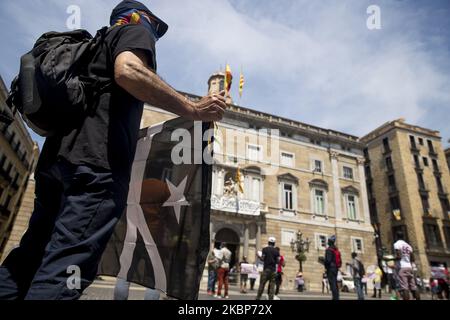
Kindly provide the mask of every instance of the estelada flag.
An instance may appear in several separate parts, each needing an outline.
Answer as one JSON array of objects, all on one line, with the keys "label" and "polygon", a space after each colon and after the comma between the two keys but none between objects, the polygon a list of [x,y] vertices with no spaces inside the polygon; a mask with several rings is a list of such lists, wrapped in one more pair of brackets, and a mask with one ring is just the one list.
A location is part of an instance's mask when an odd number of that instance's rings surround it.
[{"label": "estelada flag", "polygon": [[[99,274],[114,276],[150,288],[159,290],[174,298],[186,300],[197,300],[201,280],[210,244],[209,228],[210,218],[211,166],[204,162],[202,151],[208,148],[208,139],[203,142],[203,135],[210,125],[178,118],[173,120],[142,130],[133,164],[127,208],[105,250],[99,268]],[[184,149],[180,150],[180,135],[175,131],[180,129],[190,133],[189,142],[183,141]],[[175,164],[171,154],[184,156],[188,163]]]},{"label": "estelada flag", "polygon": [[227,95],[230,92],[233,78],[230,66],[227,63],[225,73],[225,83],[224,87],[226,91]]},{"label": "estelada flag", "polygon": [[242,97],[243,91],[244,86],[245,82],[244,76],[242,72],[241,71],[240,78],[239,89],[239,93],[240,97]]}]

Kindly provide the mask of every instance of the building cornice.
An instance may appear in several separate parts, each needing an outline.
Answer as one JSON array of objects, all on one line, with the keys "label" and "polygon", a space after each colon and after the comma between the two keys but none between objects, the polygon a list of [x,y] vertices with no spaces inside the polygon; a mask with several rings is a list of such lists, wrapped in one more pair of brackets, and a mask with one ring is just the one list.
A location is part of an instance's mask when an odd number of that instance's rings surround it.
[{"label": "building cornice", "polygon": [[329,228],[335,231],[336,228],[364,232],[373,233],[373,228],[370,224],[364,223],[356,225],[351,224],[343,222],[338,222],[334,223],[327,221],[317,221],[304,219],[300,219],[296,217],[289,217],[272,214],[266,214],[266,219],[269,220],[281,221],[290,223],[317,226]]},{"label": "building cornice", "polygon": [[[364,161],[363,156],[354,152],[336,149],[332,147],[327,147],[318,145],[308,142],[300,141],[291,137],[285,137],[279,136],[279,140],[282,141],[299,145],[307,147],[312,148],[325,152],[331,152],[333,156],[337,157],[340,156],[345,156],[351,158],[355,158]],[[220,127],[237,130],[241,130],[245,133],[256,133],[255,129],[251,129],[233,124],[227,123],[222,121],[218,123]],[[177,115],[165,110],[151,106],[146,104],[144,108],[149,111],[158,112],[170,116],[177,117]],[[262,137],[270,137],[270,135],[260,132],[257,133]],[[356,147],[360,150],[364,149],[364,145],[360,143]]]},{"label": "building cornice", "polygon": [[[310,136],[314,136],[320,139],[324,139],[330,141],[350,145],[357,148],[363,148],[363,145],[359,141],[359,137],[329,129],[326,129],[316,126],[285,118],[249,108],[231,104],[225,114],[225,118],[242,120],[243,117],[249,119],[269,123],[274,126],[284,129],[288,129],[294,133],[304,134]],[[180,91],[179,92],[194,101],[198,101],[202,97]]]},{"label": "building cornice", "polygon": [[9,113],[11,117],[14,117],[16,121],[15,121],[11,124],[11,128],[14,125],[22,136],[21,139],[22,143],[25,139],[28,144],[28,147],[32,149],[35,143],[25,125],[19,113],[20,112],[17,112],[13,115],[12,111],[10,109],[6,104],[6,100],[8,96],[9,92],[6,86],[2,77],[0,75],[0,91],[2,102],[0,103],[5,104],[5,110]]},{"label": "building cornice", "polygon": [[1,94],[5,96],[6,98],[8,95],[8,90],[6,86],[2,77],[0,75],[0,90]]},{"label": "building cornice", "polygon": [[369,143],[381,136],[386,134],[392,130],[396,129],[403,130],[416,134],[421,134],[433,138],[441,140],[440,132],[424,128],[419,126],[413,125],[406,123],[404,119],[400,118],[401,119],[394,120],[386,123],[364,136],[358,139],[365,144]]},{"label": "building cornice", "polygon": [[[315,149],[320,151],[327,152],[334,152],[336,157],[341,156],[346,156],[352,158],[359,158],[363,159],[362,155],[353,152],[342,150],[336,149],[329,147],[322,146],[308,142],[301,141],[293,138],[278,136],[279,140],[285,142],[303,146]],[[256,133],[260,136],[269,138],[271,136],[262,132],[257,132],[256,130],[242,127],[235,124],[220,122],[219,126],[224,128],[236,130],[240,130],[246,134]],[[362,151],[362,144],[361,149]]]}]

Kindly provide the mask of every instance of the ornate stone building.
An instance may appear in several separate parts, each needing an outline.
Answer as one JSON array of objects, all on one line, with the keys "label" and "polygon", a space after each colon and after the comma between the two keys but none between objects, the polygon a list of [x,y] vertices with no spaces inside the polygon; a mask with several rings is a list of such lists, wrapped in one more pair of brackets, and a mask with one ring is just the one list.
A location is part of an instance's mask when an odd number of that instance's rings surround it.
[{"label": "ornate stone building", "polygon": [[[275,236],[287,263],[285,270],[284,287],[293,289],[295,276],[299,269],[299,265],[291,248],[291,241],[295,240],[297,231],[301,231],[304,239],[310,241],[309,251],[302,265],[307,287],[314,290],[320,290],[323,268],[317,259],[324,255],[328,237],[336,233],[338,246],[342,252],[344,265],[351,260],[351,252],[358,252],[366,267],[377,263],[374,241],[374,229],[371,225],[365,180],[363,146],[357,137],[253,110],[232,104],[222,121],[217,124],[216,134],[215,159],[213,170],[211,233],[212,243],[227,242],[233,254],[232,264],[236,264],[245,255],[251,263],[255,261],[257,251],[265,247],[269,236]],[[146,127],[173,118],[173,114],[146,105],[141,126]],[[223,83],[223,74],[217,73],[208,80],[209,92],[219,92]],[[191,100],[200,98],[186,94]],[[270,129],[267,133],[262,129]]]},{"label": "ornate stone building", "polygon": [[423,277],[427,278],[430,274],[430,266],[442,264],[450,267],[450,222],[449,217],[450,211],[448,189],[450,185],[449,170],[441,143],[439,132],[408,124],[402,118],[385,124],[370,133],[361,139],[366,145],[366,171],[367,185],[370,207],[373,220],[380,228],[381,242],[380,246],[385,247],[387,251],[391,251],[397,230],[402,230],[413,247],[418,265]]},{"label": "ornate stone building", "polygon": [[19,211],[19,207],[25,191],[29,177],[34,168],[38,155],[38,148],[35,142],[31,138],[22,120],[17,113],[14,119],[14,121],[9,125],[3,121],[6,117],[14,117],[5,102],[8,92],[2,79],[0,77],[0,260],[5,250],[5,246],[13,228],[13,224]]},{"label": "ornate stone building", "polygon": [[28,227],[31,216],[34,209],[35,191],[35,185],[34,174],[31,174],[24,191],[18,211],[13,222],[10,227],[10,231],[7,239],[5,239],[2,255],[0,258],[0,262],[1,261],[6,258],[7,254],[19,244],[22,237]]},{"label": "ornate stone building", "polygon": [[445,149],[444,153],[445,151],[445,153],[447,164],[450,170],[450,148],[446,148],[448,149]]}]

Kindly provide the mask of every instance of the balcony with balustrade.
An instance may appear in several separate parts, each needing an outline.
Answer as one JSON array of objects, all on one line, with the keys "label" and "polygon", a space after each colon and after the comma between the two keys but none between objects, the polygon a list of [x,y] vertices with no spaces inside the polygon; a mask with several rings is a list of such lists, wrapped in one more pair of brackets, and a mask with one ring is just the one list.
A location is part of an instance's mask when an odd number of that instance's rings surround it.
[{"label": "balcony with balustrade", "polygon": [[211,195],[211,209],[226,212],[234,213],[243,215],[260,216],[262,212],[268,211],[266,204],[253,200],[240,198],[239,196],[221,195]]}]

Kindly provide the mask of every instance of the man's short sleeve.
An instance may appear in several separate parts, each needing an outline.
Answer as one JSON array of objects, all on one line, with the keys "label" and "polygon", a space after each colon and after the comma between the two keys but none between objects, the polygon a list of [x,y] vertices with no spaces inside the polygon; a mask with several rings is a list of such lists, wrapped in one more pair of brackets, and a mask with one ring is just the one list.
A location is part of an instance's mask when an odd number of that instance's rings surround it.
[{"label": "man's short sleeve", "polygon": [[396,250],[400,250],[401,248],[401,246],[398,241],[394,243],[394,249]]},{"label": "man's short sleeve", "polygon": [[261,254],[261,258],[264,259],[267,253],[267,247],[266,247],[262,249]]},{"label": "man's short sleeve", "polygon": [[148,29],[141,25],[127,25],[116,28],[121,28],[117,33],[116,39],[112,45],[111,50],[113,60],[114,62],[119,54],[126,51],[141,50],[148,53],[148,63],[154,63],[154,56],[155,44],[154,37]]}]

